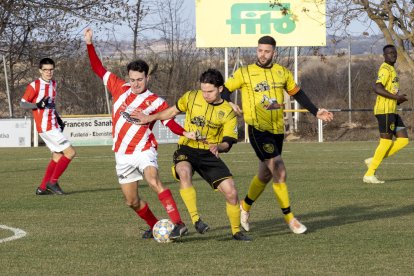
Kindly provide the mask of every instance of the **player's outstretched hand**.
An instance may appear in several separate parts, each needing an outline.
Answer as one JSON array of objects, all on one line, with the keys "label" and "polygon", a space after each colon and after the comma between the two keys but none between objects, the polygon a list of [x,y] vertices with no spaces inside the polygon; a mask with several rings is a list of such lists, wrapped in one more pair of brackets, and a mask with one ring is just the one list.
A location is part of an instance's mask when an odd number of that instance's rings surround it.
[{"label": "player's outstretched hand", "polygon": [[333,120],[333,113],[323,108],[319,109],[319,110],[316,115],[317,118],[322,120],[326,122],[329,122]]},{"label": "player's outstretched hand", "polygon": [[92,39],[93,33],[92,29],[88,27],[88,28],[85,29],[84,33],[84,37],[86,44],[92,44]]},{"label": "player's outstretched hand", "polygon": [[235,112],[237,116],[242,116],[243,112],[239,106],[238,105],[231,102],[229,102],[229,103],[233,109],[234,113]]},{"label": "player's outstretched hand", "polygon": [[193,140],[197,140],[196,133],[194,132],[188,132],[184,131],[183,134],[186,138]]},{"label": "player's outstretched hand", "polygon": [[398,93],[396,94],[397,98],[397,103],[398,105],[406,101],[408,101],[407,95],[405,94],[400,94]]},{"label": "player's outstretched hand", "polygon": [[150,122],[152,122],[151,121],[148,115],[146,115],[140,110],[134,110],[130,115],[130,117],[136,120],[138,120],[138,124],[143,125],[141,124],[146,124]]},{"label": "player's outstretched hand", "polygon": [[36,103],[37,108],[39,109],[50,108],[49,99],[51,97],[46,96],[45,97],[40,100],[40,101]]},{"label": "player's outstretched hand", "polygon": [[209,144],[209,148],[210,152],[212,152],[218,159],[219,157],[219,148],[217,144]]}]

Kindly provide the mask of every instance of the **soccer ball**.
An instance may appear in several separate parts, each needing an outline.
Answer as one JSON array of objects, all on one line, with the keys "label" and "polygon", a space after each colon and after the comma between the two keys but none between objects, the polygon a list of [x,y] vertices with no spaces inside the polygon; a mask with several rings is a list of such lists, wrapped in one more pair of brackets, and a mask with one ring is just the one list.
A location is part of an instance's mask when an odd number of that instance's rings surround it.
[{"label": "soccer ball", "polygon": [[154,225],[153,230],[153,235],[155,240],[160,243],[166,243],[171,242],[170,238],[169,238],[172,231],[174,227],[174,225],[170,220],[166,219],[161,219]]}]

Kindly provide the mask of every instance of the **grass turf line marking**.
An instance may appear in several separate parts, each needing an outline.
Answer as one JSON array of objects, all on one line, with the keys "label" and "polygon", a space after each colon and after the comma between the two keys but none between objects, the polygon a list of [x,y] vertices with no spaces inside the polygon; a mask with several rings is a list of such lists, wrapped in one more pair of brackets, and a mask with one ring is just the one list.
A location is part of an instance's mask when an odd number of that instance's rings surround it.
[{"label": "grass turf line marking", "polygon": [[18,239],[25,237],[27,233],[24,231],[20,229],[16,228],[9,227],[5,225],[0,225],[0,229],[3,229],[12,231],[14,234],[13,236],[6,238],[0,239],[0,243],[2,243]]}]

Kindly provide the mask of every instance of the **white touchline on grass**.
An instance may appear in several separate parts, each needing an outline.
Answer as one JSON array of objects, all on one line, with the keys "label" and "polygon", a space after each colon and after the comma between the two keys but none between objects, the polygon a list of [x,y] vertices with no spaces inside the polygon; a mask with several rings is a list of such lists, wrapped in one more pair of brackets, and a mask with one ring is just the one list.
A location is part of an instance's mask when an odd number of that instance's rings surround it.
[{"label": "white touchline on grass", "polygon": [[16,228],[9,227],[5,225],[0,225],[0,228],[3,229],[12,231],[14,234],[13,236],[1,239],[0,238],[0,243],[6,242],[22,238],[27,234],[26,232],[20,229]]}]

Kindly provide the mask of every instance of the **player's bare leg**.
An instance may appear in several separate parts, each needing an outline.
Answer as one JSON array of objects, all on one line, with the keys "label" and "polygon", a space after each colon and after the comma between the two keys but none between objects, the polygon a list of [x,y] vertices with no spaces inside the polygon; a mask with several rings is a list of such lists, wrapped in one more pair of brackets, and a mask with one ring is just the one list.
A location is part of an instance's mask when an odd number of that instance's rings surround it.
[{"label": "player's bare leg", "polygon": [[153,166],[149,166],[144,169],[144,175],[145,179],[153,191],[154,190],[158,195],[158,199],[164,207],[168,214],[170,219],[174,224],[175,226],[170,236],[171,239],[175,239],[180,237],[188,233],[188,230],[184,223],[183,223],[175,201],[170,190],[164,187],[161,181],[160,181],[157,168]]},{"label": "player's bare leg", "polygon": [[121,187],[125,200],[126,205],[135,211],[137,215],[145,221],[149,225],[149,229],[144,232],[142,238],[147,239],[153,237],[152,233],[152,229],[158,220],[154,215],[146,202],[140,199],[138,192],[138,182],[137,181],[129,183],[123,184],[122,183]]}]

